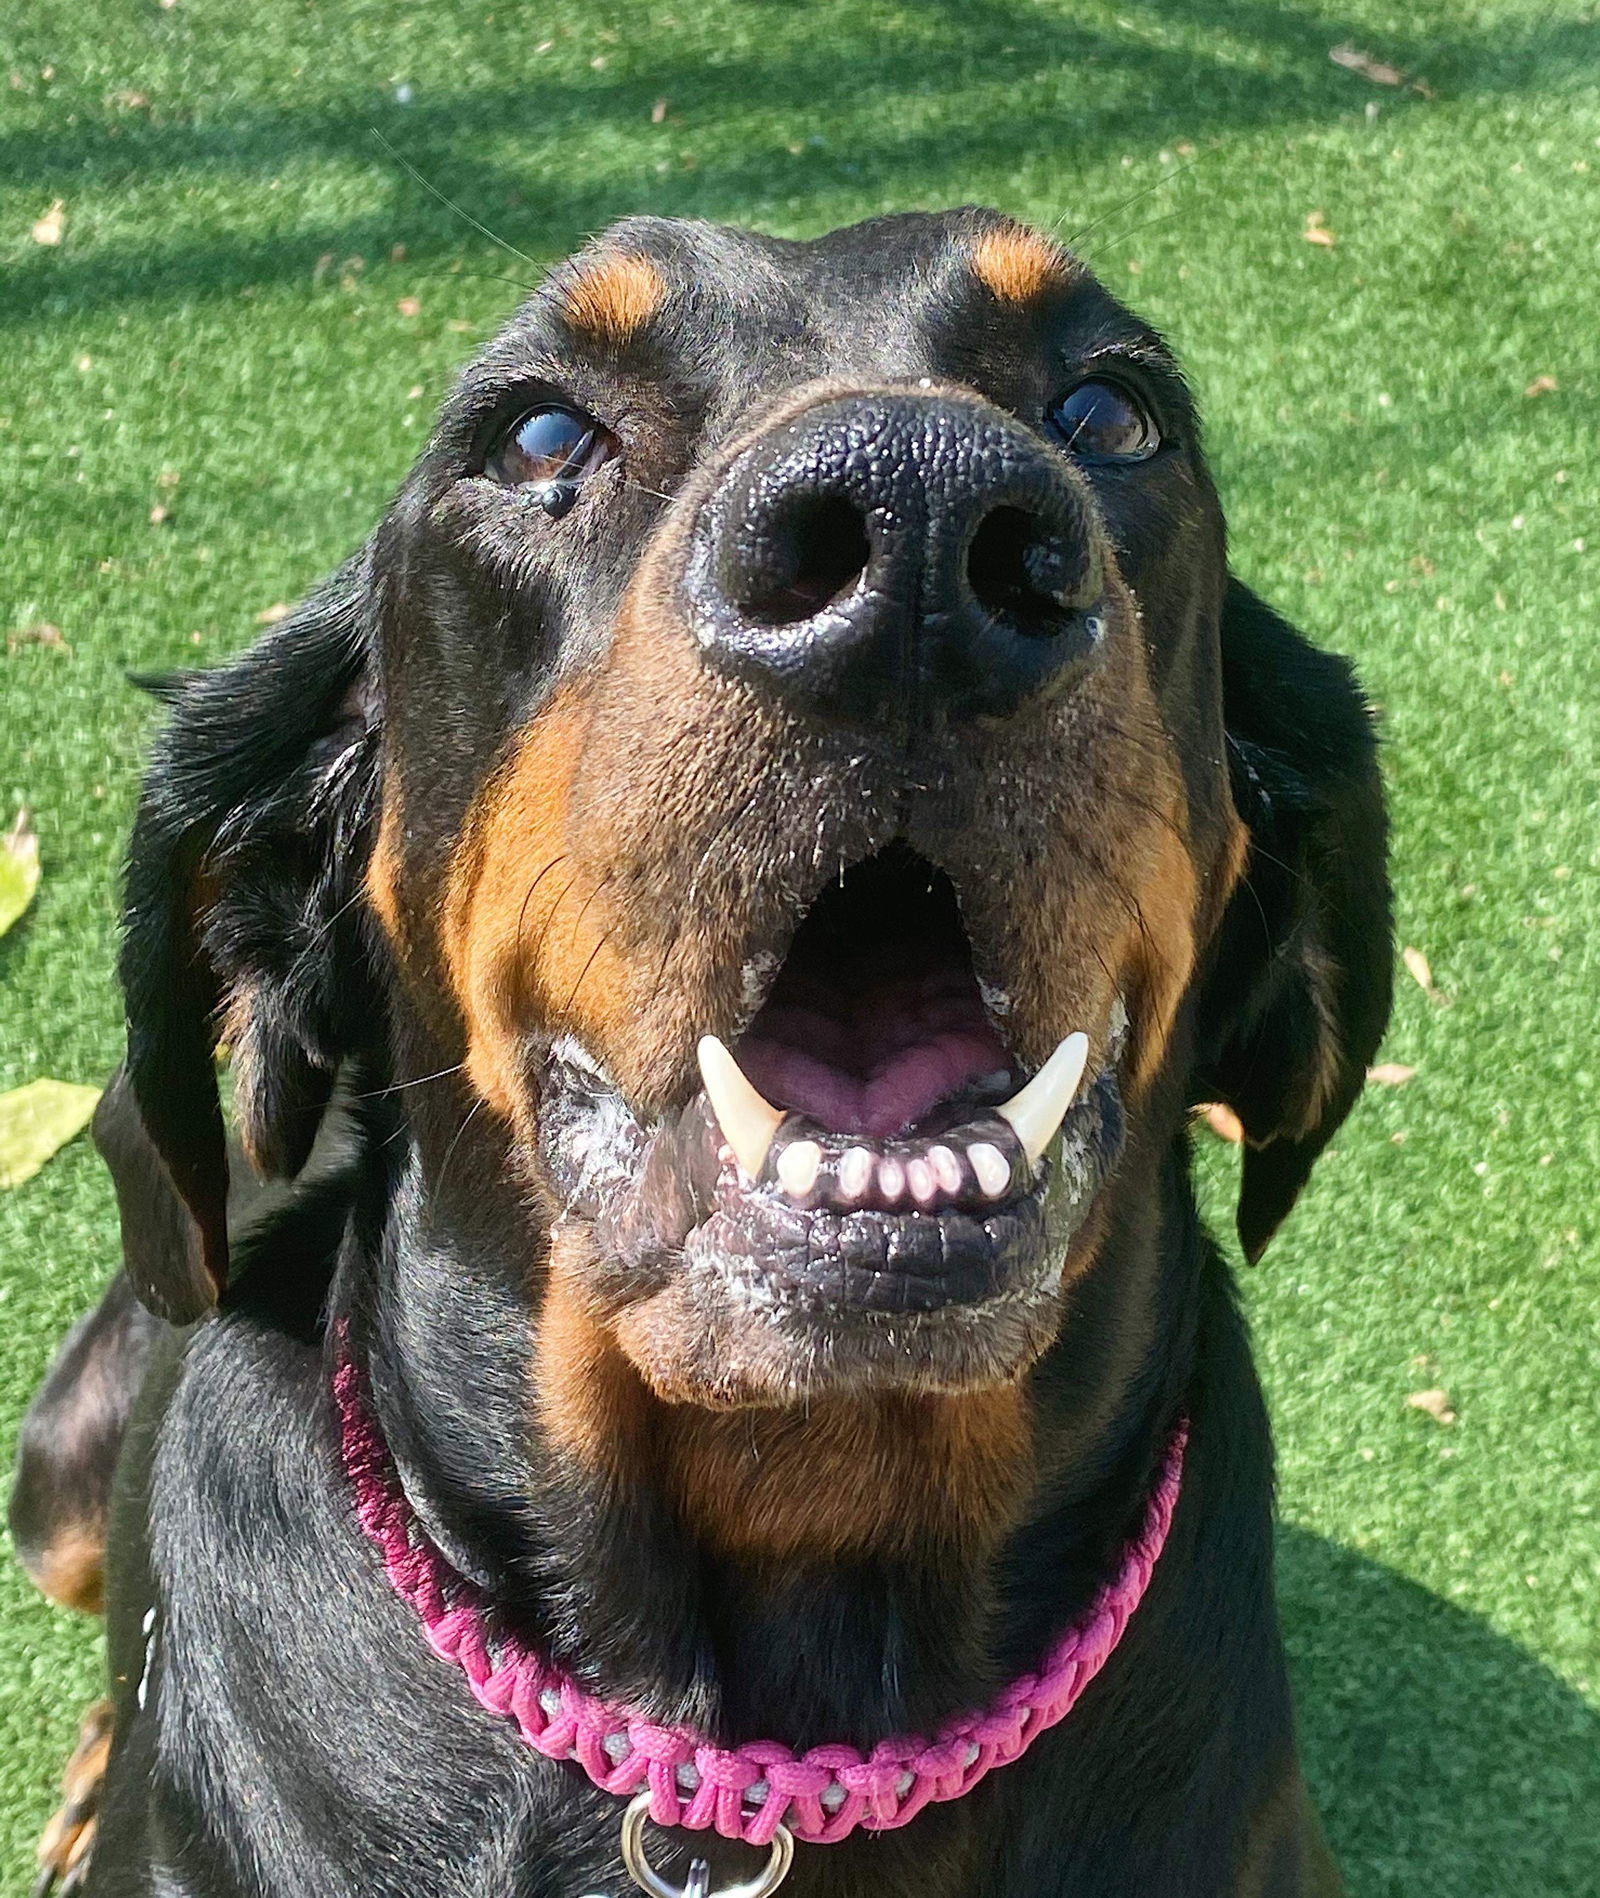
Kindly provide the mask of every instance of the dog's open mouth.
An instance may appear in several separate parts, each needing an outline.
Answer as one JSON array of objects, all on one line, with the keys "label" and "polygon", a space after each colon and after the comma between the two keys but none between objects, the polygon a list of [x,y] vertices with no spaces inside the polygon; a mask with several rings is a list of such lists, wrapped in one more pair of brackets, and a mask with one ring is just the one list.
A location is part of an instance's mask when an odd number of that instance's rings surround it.
[{"label": "dog's open mouth", "polygon": [[[941,1312],[1030,1295],[1058,1280],[1065,1252],[1121,1145],[1120,1023],[1074,1026],[1035,1074],[1023,1073],[1005,1039],[1006,998],[980,985],[953,886],[928,862],[899,845],[847,870],[806,911],[781,961],[749,976],[757,1011],[732,1049],[710,1036],[699,1045],[702,1091],[652,1129],[642,1126],[579,1048],[558,1044],[541,1120],[546,1165],[571,1214],[594,1220],[601,1257],[633,1275],[678,1269],[713,1274],[748,1307],[834,1324]],[[1085,1073],[1093,1041],[1108,1050],[1098,1074]]]}]

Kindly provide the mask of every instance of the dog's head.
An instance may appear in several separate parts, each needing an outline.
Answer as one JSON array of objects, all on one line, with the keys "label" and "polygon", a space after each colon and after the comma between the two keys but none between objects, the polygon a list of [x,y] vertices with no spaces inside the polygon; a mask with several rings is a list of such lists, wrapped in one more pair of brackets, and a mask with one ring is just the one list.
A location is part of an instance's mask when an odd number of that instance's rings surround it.
[{"label": "dog's head", "polygon": [[991,212],[886,218],[804,244],[667,220],[629,220],[563,267],[463,373],[430,441],[365,550],[239,662],[187,684],[158,753],[133,844],[126,965],[134,1090],[199,1235],[193,1277],[157,1269],[144,1290],[174,1314],[192,1311],[224,1268],[222,1135],[211,1071],[219,1038],[233,1046],[245,1144],[269,1170],[301,1165],[338,1068],[353,1053],[406,1093],[424,1193],[462,1145],[488,1139],[517,1187],[529,1285],[551,1336],[602,1334],[659,1394],[709,1405],[781,1403],[843,1389],[961,1391],[1013,1380],[1048,1344],[1114,1213],[1125,1147],[1169,1145],[1194,1099],[1231,1101],[1248,1132],[1240,1220],[1247,1252],[1259,1253],[1355,1095],[1387,1010],[1389,959],[1382,812],[1367,714],[1350,676],[1232,581],[1192,402],[1168,350],[1067,252]]}]

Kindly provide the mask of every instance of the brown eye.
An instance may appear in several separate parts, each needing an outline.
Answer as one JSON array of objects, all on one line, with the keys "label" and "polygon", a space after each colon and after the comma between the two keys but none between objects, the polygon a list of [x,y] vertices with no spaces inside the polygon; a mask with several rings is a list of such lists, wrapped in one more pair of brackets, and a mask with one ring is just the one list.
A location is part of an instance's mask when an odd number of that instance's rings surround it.
[{"label": "brown eye", "polygon": [[504,485],[575,483],[599,468],[619,451],[616,438],[591,418],[567,407],[553,405],[538,407],[521,416],[498,441],[487,457],[484,472]]},{"label": "brown eye", "polygon": [[1069,390],[1048,412],[1048,424],[1073,456],[1087,462],[1139,461],[1151,457],[1161,445],[1160,431],[1144,404],[1129,389],[1110,381],[1090,379]]}]

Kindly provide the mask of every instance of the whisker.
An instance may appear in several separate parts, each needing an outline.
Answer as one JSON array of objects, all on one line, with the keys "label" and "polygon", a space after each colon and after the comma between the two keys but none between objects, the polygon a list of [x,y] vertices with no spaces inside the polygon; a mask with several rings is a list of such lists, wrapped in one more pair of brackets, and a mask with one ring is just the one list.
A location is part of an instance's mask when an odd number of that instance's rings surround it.
[{"label": "whisker", "polygon": [[[608,944],[612,932],[608,929],[603,931],[589,955],[563,1006],[563,1013],[571,1010],[583,983],[600,952]],[[612,881],[612,872],[608,870],[606,874],[586,898],[572,925],[570,936],[574,942],[589,909]]]},{"label": "whisker", "polygon": [[485,1104],[483,1096],[478,1096],[466,1113],[442,1160],[435,1186],[436,1191],[442,1190],[446,1174],[453,1155],[478,1111]]},{"label": "whisker", "polygon": [[[582,874],[581,869],[576,869],[550,908],[545,918],[543,927],[531,953],[531,960],[536,966],[543,954],[567,897],[573,892]],[[520,940],[516,946],[520,952]]]},{"label": "whisker", "polygon": [[351,909],[359,905],[367,893],[364,885],[359,885],[350,896],[320,924],[310,939],[311,947],[320,944],[323,939]]},{"label": "whisker", "polygon": [[[1080,227],[1063,241],[1069,249],[1074,248],[1090,233],[1129,207],[1194,167],[1211,154],[1199,151],[1195,156],[1163,172],[1157,179],[1122,198],[1099,216]],[[1050,228],[1050,234],[1055,235],[1066,216],[1065,211]]]},{"label": "whisker", "polygon": [[610,940],[612,931],[607,930],[601,936],[590,953],[564,1005],[564,1012],[570,1012],[578,994],[594,963]]},{"label": "whisker", "polygon": [[370,127],[372,135],[407,173],[428,192],[482,235],[508,253],[518,258],[537,272],[540,267],[532,257],[498,235],[435,186],[419,169],[403,156],[386,136],[375,127]]},{"label": "whisker", "polygon": [[1104,256],[1139,232],[1168,221],[1180,214],[1186,208],[1180,204],[1149,218],[1141,221],[1109,239],[1096,249],[1096,256]]},{"label": "whisker", "polygon": [[529,905],[539,886],[549,873],[567,860],[569,853],[562,853],[545,864],[528,888],[519,911],[518,921],[513,939],[513,953],[520,955],[523,929],[525,925]]},{"label": "whisker", "polygon": [[378,1088],[348,1095],[343,1097],[351,1101],[376,1099],[462,1072],[465,1066],[465,1062],[460,1062],[430,1074]]},{"label": "whisker", "polygon": [[533,292],[537,287],[537,283],[510,277],[500,273],[462,270],[446,266],[441,268],[420,270],[413,273],[419,281],[437,280],[442,279],[456,282],[475,281],[491,281],[508,285],[526,294]]}]

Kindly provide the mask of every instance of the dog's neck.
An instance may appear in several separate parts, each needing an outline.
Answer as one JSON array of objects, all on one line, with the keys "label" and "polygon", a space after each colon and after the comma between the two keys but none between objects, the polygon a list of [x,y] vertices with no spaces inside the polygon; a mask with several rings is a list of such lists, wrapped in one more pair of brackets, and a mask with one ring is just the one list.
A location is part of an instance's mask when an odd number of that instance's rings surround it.
[{"label": "dog's neck", "polygon": [[492,1591],[567,1668],[601,1694],[726,1740],[779,1739],[797,1747],[934,1729],[1029,1666],[1107,1578],[1143,1509],[1174,1419],[1185,1402],[1193,1353],[1193,1259],[1172,1256],[1168,1236],[1187,1229],[1188,1186],[1176,1151],[1134,1155],[1097,1257],[1076,1288],[1062,1340],[1023,1384],[965,1396],[862,1395],[795,1410],[715,1412],[660,1402],[548,1264],[506,1255],[505,1172],[459,1152],[434,1177],[418,1152],[392,1195],[360,1326],[376,1414],[416,1505],[448,1554]]}]

